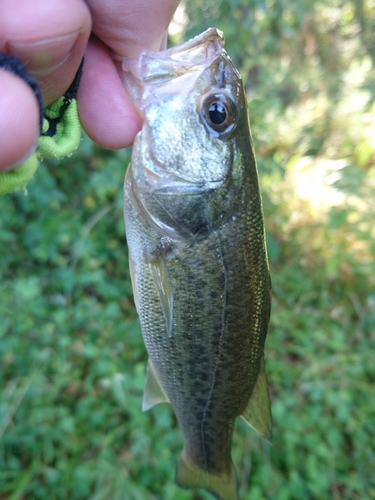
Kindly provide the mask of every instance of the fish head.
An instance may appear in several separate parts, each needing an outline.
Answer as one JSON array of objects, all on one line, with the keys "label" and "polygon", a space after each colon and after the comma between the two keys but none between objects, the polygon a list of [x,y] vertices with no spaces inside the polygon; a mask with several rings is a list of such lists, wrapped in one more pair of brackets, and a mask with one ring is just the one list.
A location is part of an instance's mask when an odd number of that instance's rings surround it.
[{"label": "fish head", "polygon": [[244,134],[250,137],[247,115],[247,106],[241,78],[224,48],[223,34],[219,30],[211,28],[199,36],[178,47],[155,53],[143,53],[138,64],[124,62],[124,82],[144,120],[142,129],[134,143],[131,169],[133,194],[142,215],[164,236],[177,240],[194,241],[205,236],[216,228],[231,215],[240,196],[242,179],[241,142],[240,138]]}]

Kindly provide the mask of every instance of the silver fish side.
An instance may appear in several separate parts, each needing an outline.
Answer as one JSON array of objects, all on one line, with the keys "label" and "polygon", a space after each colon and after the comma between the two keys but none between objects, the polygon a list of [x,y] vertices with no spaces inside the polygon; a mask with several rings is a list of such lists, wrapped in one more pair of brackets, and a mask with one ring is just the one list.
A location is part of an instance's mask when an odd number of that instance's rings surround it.
[{"label": "silver fish side", "polygon": [[238,500],[236,477],[231,457],[231,443],[235,417],[241,416],[264,437],[270,439],[271,431],[270,404],[264,366],[264,346],[270,314],[270,278],[266,252],[262,208],[256,164],[250,133],[246,100],[240,76],[223,48],[223,35],[217,30],[211,29],[181,46],[156,54],[143,54],[138,66],[124,80],[144,117],[144,125],[135,142],[132,159],[125,181],[125,220],[134,294],[144,340],[149,356],[143,405],[144,410],[163,400],[172,404],[183,435],[184,449],[177,464],[176,481],[183,487],[204,487],[222,500]]}]

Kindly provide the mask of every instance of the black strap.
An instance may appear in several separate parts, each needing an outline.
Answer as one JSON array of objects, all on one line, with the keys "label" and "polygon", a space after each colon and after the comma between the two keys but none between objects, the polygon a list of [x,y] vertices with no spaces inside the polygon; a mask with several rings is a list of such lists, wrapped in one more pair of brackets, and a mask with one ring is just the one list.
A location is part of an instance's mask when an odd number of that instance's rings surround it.
[{"label": "black strap", "polygon": [[39,107],[39,118],[40,132],[42,130],[44,111],[43,101],[39,87],[35,79],[27,74],[26,70],[24,66],[19,59],[8,54],[0,52],[0,67],[5,69],[9,71],[23,79],[31,88],[35,95],[37,99]]},{"label": "black strap", "polygon": [[61,120],[64,114],[70,103],[76,96],[81,78],[84,60],[83,58],[73,81],[68,89],[65,93],[63,103],[59,110],[59,116],[52,118],[45,114],[45,116],[49,123],[48,130],[44,134],[44,135],[52,137],[56,134],[56,128],[58,124]]},{"label": "black strap", "polygon": [[56,126],[61,120],[72,99],[76,97],[82,73],[84,59],[83,58],[74,79],[72,83],[64,95],[63,103],[59,111],[59,115],[54,118],[45,115],[42,97],[39,87],[35,79],[27,74],[25,67],[19,59],[8,54],[0,52],[0,67],[9,71],[23,79],[32,89],[37,99],[39,107],[39,119],[40,131],[42,134],[43,119],[45,116],[49,123],[48,130],[43,134],[52,137],[56,132]]}]

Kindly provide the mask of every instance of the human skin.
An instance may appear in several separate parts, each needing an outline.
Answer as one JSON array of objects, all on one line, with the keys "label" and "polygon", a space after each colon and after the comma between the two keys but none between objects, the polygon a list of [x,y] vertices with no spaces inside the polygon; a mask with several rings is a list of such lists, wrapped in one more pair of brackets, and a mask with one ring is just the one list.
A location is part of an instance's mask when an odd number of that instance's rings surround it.
[{"label": "human skin", "polygon": [[[136,59],[145,50],[157,51],[165,48],[167,27],[179,2],[175,0],[69,0],[33,0],[0,0],[0,51],[16,56],[25,64],[29,74],[36,79],[40,87],[44,104],[48,105],[63,95],[73,80],[83,56],[85,56],[84,69],[77,97],[80,116],[83,127],[91,138],[104,148],[116,149],[130,146],[141,127],[141,119],[134,108],[118,75],[111,53]],[[4,69],[0,69],[0,171],[14,168],[29,156],[35,147],[39,132],[39,111],[35,95],[24,81]]]}]

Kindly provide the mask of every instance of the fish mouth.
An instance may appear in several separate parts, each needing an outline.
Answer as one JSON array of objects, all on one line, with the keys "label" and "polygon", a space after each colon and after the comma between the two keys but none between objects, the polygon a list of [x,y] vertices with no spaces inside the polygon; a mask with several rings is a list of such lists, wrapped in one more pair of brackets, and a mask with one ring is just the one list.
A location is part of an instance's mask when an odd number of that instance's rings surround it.
[{"label": "fish mouth", "polygon": [[224,182],[223,179],[210,181],[195,182],[190,182],[177,176],[169,177],[168,178],[162,177],[146,167],[143,167],[146,183],[142,186],[138,184],[138,191],[151,194],[155,196],[188,196],[201,195],[214,190],[220,188]]},{"label": "fish mouth", "polygon": [[112,54],[113,58],[121,63],[118,66],[120,77],[132,98],[134,102],[141,110],[142,106],[142,101],[146,98],[145,89],[150,85],[157,85],[192,73],[201,72],[216,58],[224,55],[228,57],[224,47],[224,36],[222,32],[216,28],[209,28],[204,32],[192,39],[187,41],[179,46],[155,53],[149,52],[143,52],[139,59],[131,59],[114,54]]},{"label": "fish mouth", "polygon": [[143,53],[141,57],[140,66],[143,84],[158,84],[183,75],[195,69],[198,70],[202,65],[206,66],[214,59],[223,54],[224,50],[224,36],[222,32],[215,28],[210,28],[203,33],[177,47],[171,48],[158,53]]},{"label": "fish mouth", "polygon": [[176,47],[171,48],[161,52],[153,54],[157,60],[160,55],[165,59],[171,59],[183,63],[195,64],[204,63],[222,53],[224,42],[224,33],[216,28],[209,28],[204,32],[197,36]]},{"label": "fish mouth", "polygon": [[183,196],[196,195],[200,195],[219,188],[222,185],[223,181],[213,181],[196,184],[180,183],[171,183],[166,185],[161,188],[158,188],[151,191],[153,195],[174,196],[179,195]]}]

